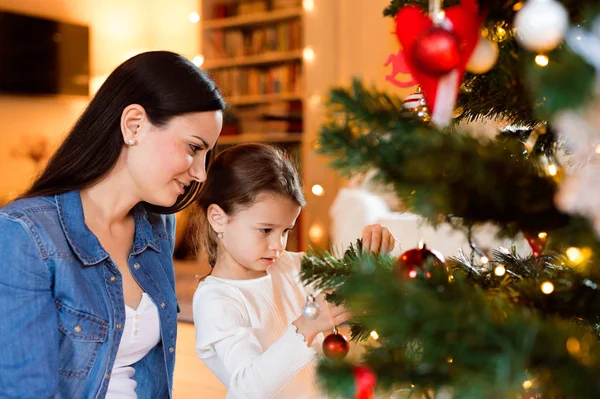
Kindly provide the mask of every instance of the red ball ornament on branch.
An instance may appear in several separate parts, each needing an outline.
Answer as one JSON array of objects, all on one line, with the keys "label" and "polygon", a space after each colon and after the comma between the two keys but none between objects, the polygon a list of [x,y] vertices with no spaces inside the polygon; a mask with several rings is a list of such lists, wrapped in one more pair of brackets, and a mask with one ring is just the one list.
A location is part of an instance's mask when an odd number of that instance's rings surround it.
[{"label": "red ball ornament on branch", "polygon": [[457,35],[453,32],[437,26],[433,26],[422,33],[416,40],[412,47],[412,56],[417,66],[424,73],[432,77],[440,77],[447,74],[458,67],[461,63],[461,56],[460,41]]},{"label": "red ball ornament on branch", "polygon": [[403,277],[416,278],[420,273],[429,278],[431,275],[429,271],[431,267],[441,267],[445,261],[444,256],[436,250],[428,249],[424,243],[421,247],[409,250],[401,254],[395,267],[394,271],[397,277]]},{"label": "red ball ornament on branch", "polygon": [[533,255],[537,258],[541,256],[544,250],[547,243],[547,233],[541,232],[535,236],[535,234],[523,233],[526,239],[531,248]]},{"label": "red ball ornament on branch", "polygon": [[349,351],[349,343],[347,339],[338,331],[337,327],[335,327],[332,334],[328,335],[323,341],[322,345],[322,349],[325,356],[331,359],[336,360],[341,360],[345,358]]},{"label": "red ball ornament on branch", "polygon": [[355,399],[370,399],[374,398],[374,389],[376,385],[377,381],[377,376],[373,370],[369,366],[365,365],[358,365],[354,367],[353,372],[355,383]]}]

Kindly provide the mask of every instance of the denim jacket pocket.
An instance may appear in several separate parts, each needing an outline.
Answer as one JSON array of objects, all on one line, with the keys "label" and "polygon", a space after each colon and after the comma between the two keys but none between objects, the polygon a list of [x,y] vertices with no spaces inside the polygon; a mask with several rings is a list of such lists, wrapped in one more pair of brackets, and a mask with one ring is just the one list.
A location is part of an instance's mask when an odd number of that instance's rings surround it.
[{"label": "denim jacket pocket", "polygon": [[90,314],[70,307],[56,300],[56,305],[58,312],[58,327],[61,333],[59,339],[59,372],[61,376],[73,378],[86,378],[89,374],[95,362],[102,344],[106,339],[108,328],[108,322],[99,317]]}]

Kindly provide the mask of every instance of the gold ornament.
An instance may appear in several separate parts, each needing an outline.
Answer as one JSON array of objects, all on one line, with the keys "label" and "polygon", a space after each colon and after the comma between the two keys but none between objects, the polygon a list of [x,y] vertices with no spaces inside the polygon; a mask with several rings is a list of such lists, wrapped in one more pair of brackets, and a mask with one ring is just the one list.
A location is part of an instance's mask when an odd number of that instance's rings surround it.
[{"label": "gold ornament", "polygon": [[431,119],[425,98],[421,91],[421,87],[418,86],[417,92],[411,94],[406,97],[403,102],[403,109],[404,109],[414,114],[422,121],[426,123],[430,122]]}]

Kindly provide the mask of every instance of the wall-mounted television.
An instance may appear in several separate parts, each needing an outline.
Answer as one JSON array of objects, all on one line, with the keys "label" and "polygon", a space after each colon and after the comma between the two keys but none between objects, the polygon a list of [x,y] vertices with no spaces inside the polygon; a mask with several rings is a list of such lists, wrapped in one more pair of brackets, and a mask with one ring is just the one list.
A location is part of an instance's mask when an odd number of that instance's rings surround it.
[{"label": "wall-mounted television", "polygon": [[60,21],[0,10],[0,94],[42,95],[44,94],[89,95],[89,27]]}]

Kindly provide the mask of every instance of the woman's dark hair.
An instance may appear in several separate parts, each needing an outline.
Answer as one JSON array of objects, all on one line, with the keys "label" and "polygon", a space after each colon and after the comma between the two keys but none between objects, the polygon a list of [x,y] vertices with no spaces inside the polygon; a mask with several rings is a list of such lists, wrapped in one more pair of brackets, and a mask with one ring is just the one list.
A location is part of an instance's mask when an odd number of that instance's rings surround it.
[{"label": "woman's dark hair", "polygon": [[305,202],[297,171],[289,158],[284,151],[272,145],[258,144],[241,144],[227,149],[219,153],[211,165],[197,201],[197,211],[198,215],[194,217],[195,223],[195,234],[199,245],[205,249],[211,268],[215,264],[218,252],[218,243],[215,231],[210,226],[207,219],[207,209],[212,204],[216,204],[228,215],[232,215],[253,205],[257,197],[262,193],[279,195],[288,198],[304,208]]},{"label": "woman's dark hair", "polygon": [[[167,51],[153,51],[139,54],[125,61],[112,72],[100,88],[42,172],[21,198],[60,194],[71,190],[89,187],[109,172],[115,164],[124,145],[120,127],[121,116],[125,107],[132,104],[141,105],[145,110],[149,120],[154,126],[164,126],[171,118],[188,113],[225,110],[225,102],[213,81],[202,71],[183,56]],[[161,207],[145,203],[147,209],[157,213],[174,213],[184,208],[194,201],[199,193],[201,184],[193,181],[172,207]]]}]

